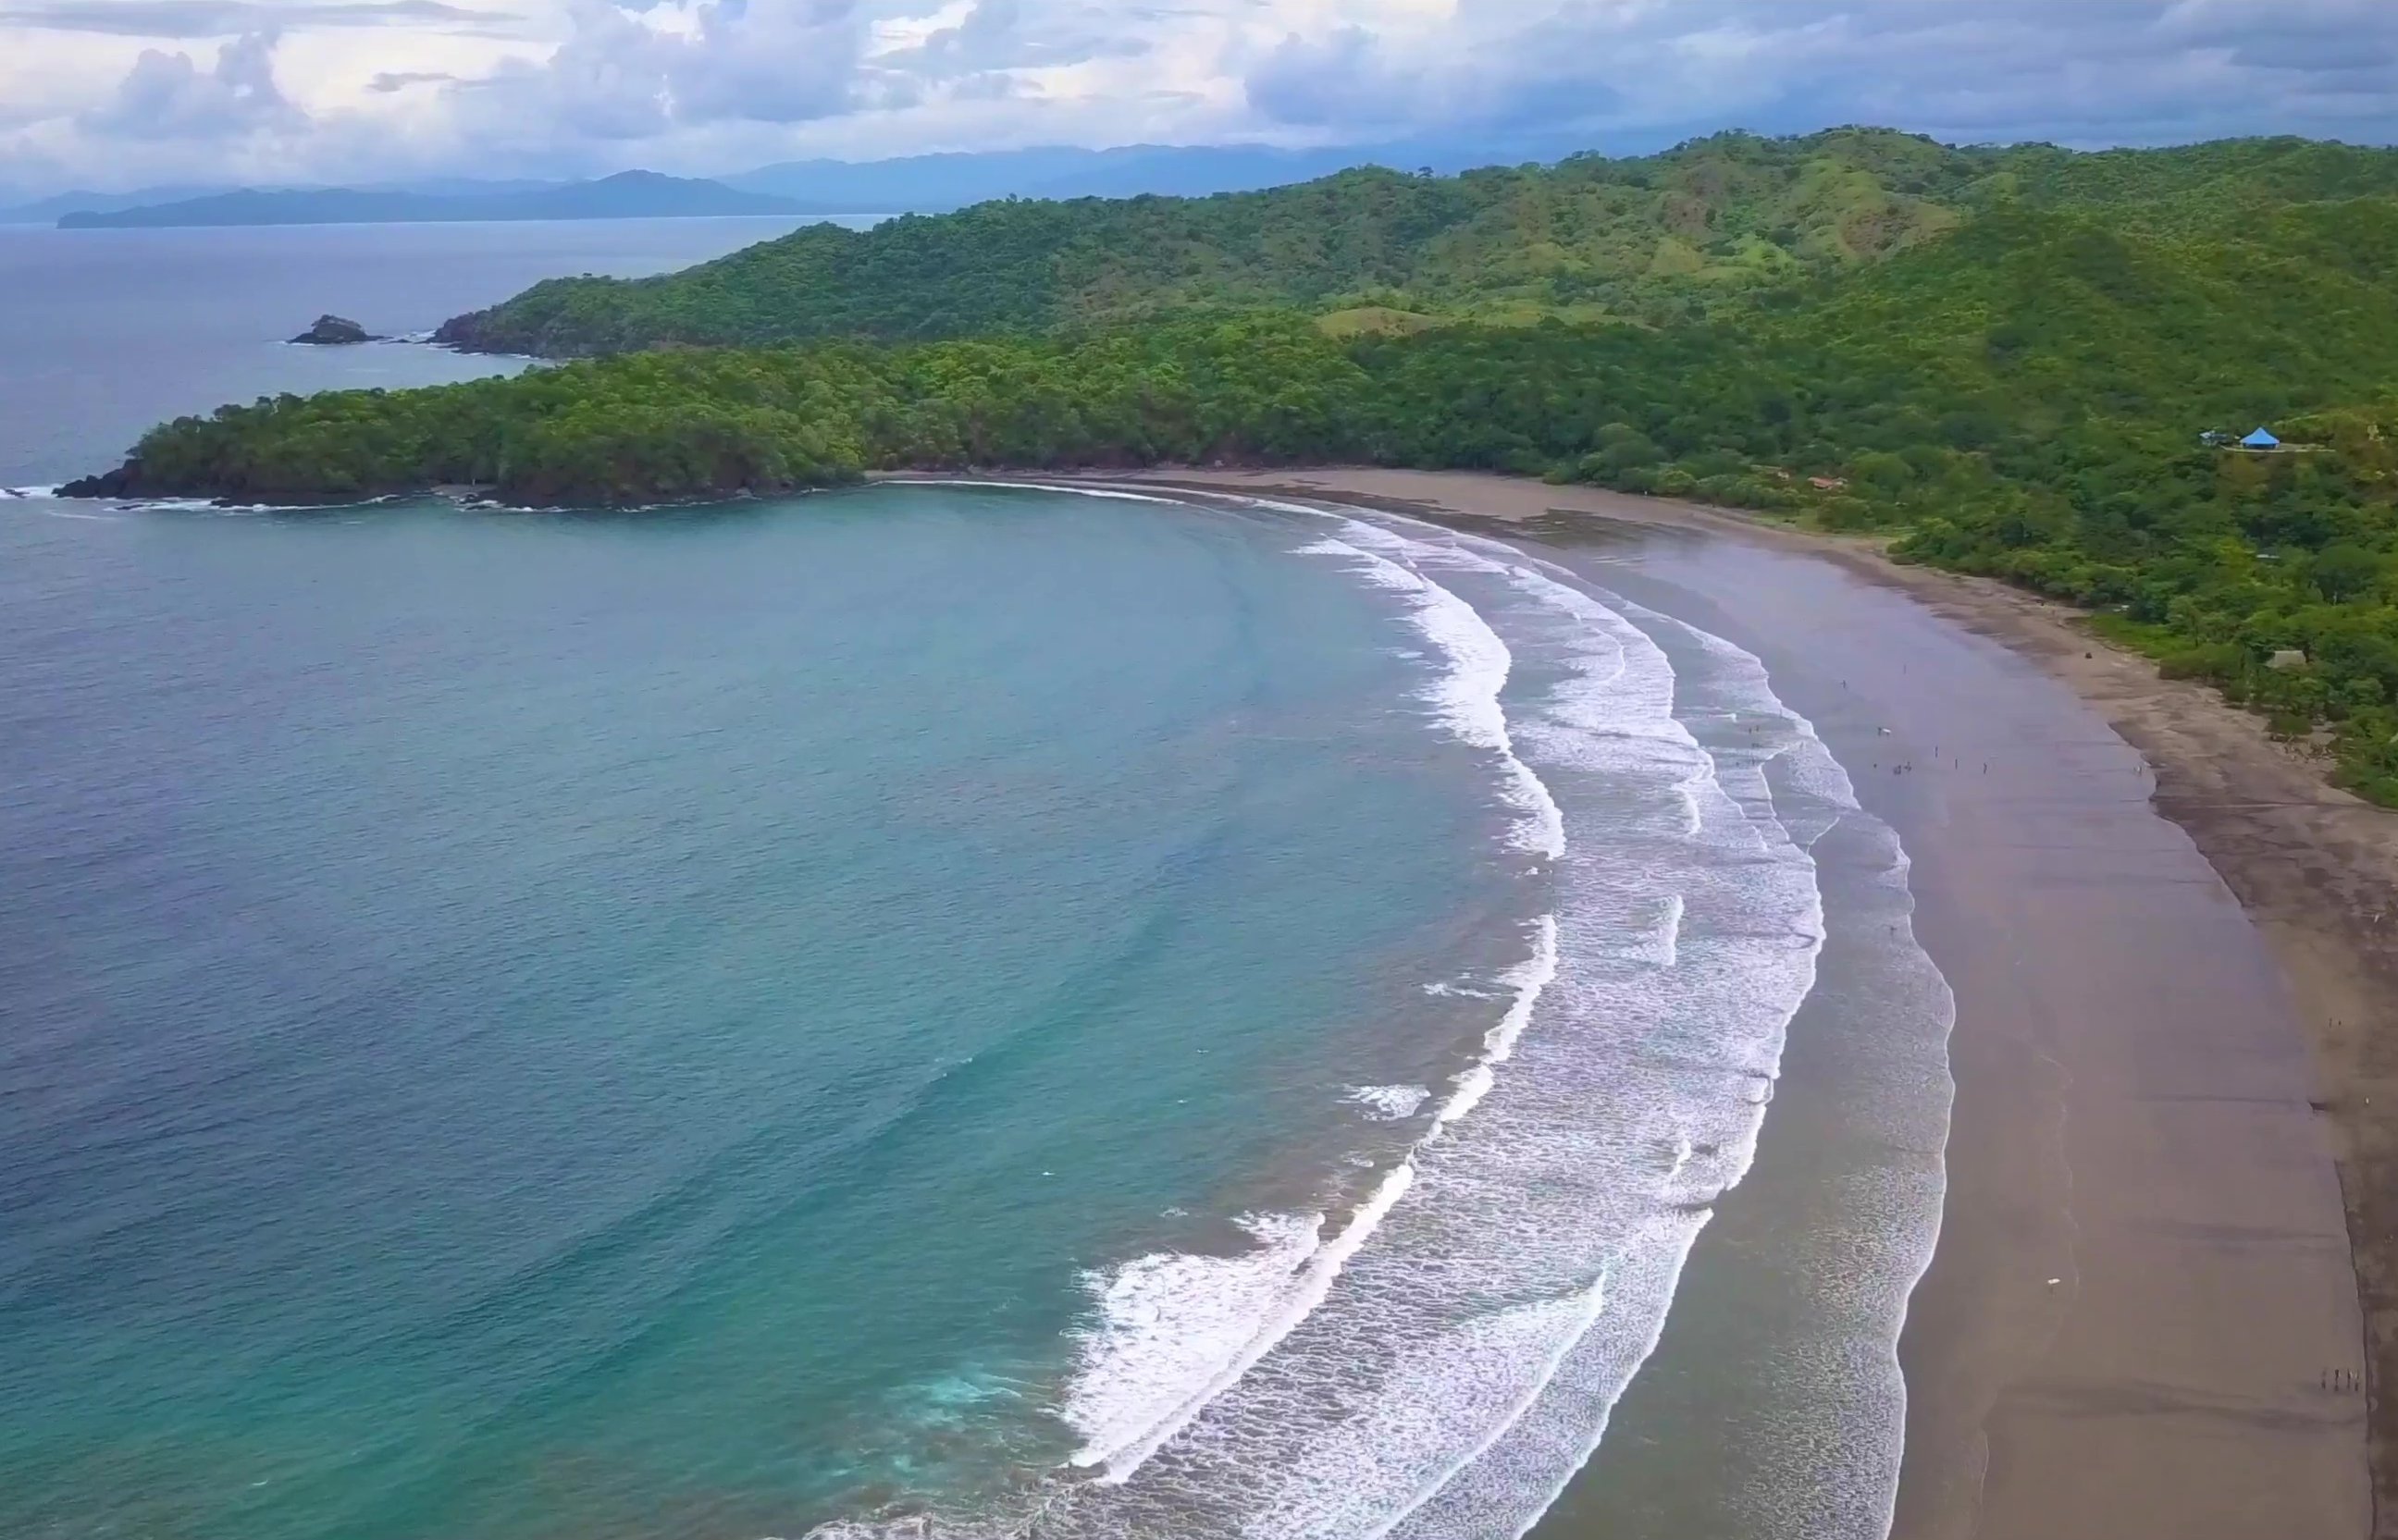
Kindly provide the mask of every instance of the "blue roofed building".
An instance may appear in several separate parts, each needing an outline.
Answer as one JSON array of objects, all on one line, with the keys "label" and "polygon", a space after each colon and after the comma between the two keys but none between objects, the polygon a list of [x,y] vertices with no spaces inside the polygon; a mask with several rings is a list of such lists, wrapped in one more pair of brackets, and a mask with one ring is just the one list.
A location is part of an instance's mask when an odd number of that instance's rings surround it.
[{"label": "blue roofed building", "polygon": [[2240,441],[2243,447],[2254,449],[2271,449],[2280,448],[2280,440],[2263,426],[2259,426]]}]

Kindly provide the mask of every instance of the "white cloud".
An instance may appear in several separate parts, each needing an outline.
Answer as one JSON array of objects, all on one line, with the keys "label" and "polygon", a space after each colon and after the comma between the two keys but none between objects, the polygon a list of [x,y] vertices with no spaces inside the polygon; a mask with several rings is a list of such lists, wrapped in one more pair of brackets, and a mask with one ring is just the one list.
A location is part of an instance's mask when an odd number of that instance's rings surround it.
[{"label": "white cloud", "polygon": [[905,108],[914,100],[912,79],[869,66],[869,20],[856,0],[706,0],[686,7],[660,3],[639,12],[604,0],[571,0],[565,35],[545,57],[505,59],[484,75],[451,80],[437,87],[454,133],[491,153],[536,162],[559,143],[603,142],[625,163],[644,158],[646,148],[725,123],[777,130],[876,106]]},{"label": "white cloud", "polygon": [[1461,0],[1440,26],[1395,30],[1363,26],[1351,18],[1290,33],[1242,71],[1247,100],[1263,119],[1298,127],[1421,120],[1521,133],[1577,129],[1602,142],[1617,136],[1732,125],[1784,132],[1843,122],[1884,123],[1951,137],[2118,142],[2277,131],[2339,131],[2385,141],[2398,131],[2398,6],[2378,0],[2091,0],[2070,5],[1969,0],[1596,0],[1532,7]]},{"label": "white cloud", "polygon": [[484,30],[518,20],[513,13],[457,7],[443,0],[39,0],[35,3],[0,4],[0,26],[54,32],[84,32],[139,37],[206,38],[297,26],[341,27],[433,25]]},{"label": "white cloud", "polygon": [[2387,141],[2398,134],[2398,0],[0,0],[0,181],[135,181],[157,177],[355,180],[387,174],[590,172],[640,165],[701,174],[812,153],[865,155],[1048,142],[1219,141],[1454,143],[1547,154],[1570,147],[1642,148],[1720,126],[1788,132],[1839,122],[1882,122],[1951,138],[2128,143],[2277,130]]},{"label": "white cloud", "polygon": [[203,72],[189,53],[143,49],[110,100],[82,116],[81,126],[98,137],[206,142],[263,134],[289,135],[305,131],[308,116],[286,99],[276,82],[273,64],[274,37],[251,33],[222,45],[211,68]]}]

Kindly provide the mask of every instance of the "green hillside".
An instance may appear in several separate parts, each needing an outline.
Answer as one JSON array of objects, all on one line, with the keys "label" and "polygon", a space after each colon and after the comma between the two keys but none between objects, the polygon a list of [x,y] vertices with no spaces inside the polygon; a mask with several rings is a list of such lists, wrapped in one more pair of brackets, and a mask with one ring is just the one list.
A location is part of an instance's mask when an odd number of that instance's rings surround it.
[{"label": "green hillside", "polygon": [[2172,150],[2079,154],[2049,148],[1958,149],[1888,130],[1845,129],[1790,140],[1723,134],[1646,158],[1575,157],[1553,167],[1496,167],[1442,179],[1369,168],[1271,191],[1208,197],[990,203],[946,216],[902,218],[863,232],[819,224],[680,273],[643,279],[555,278],[492,309],[451,320],[440,339],[469,349],[578,357],[659,344],[757,345],[829,337],[911,340],[1032,330],[1192,312],[1287,307],[1322,315],[1376,306],[1406,313],[1518,321],[1547,315],[1670,323],[1745,297],[1878,261],[1950,232],[1979,210],[2010,206],[2102,212],[2126,227],[2200,231],[2255,219],[2287,201],[2398,192],[2398,153],[2288,141],[2237,141]]},{"label": "green hillside", "polygon": [[[498,485],[507,496],[610,502],[790,485],[889,465],[1121,463],[1209,458],[1358,458],[1620,478],[1705,475],[1709,494],[1747,501],[1720,467],[1838,475],[1867,455],[1905,456],[1921,481],[1971,474],[2065,493],[2084,452],[2135,452],[2146,475],[2192,449],[2199,430],[2331,410],[2398,393],[2398,200],[2370,198],[2286,207],[2233,238],[2128,233],[2114,221],[2008,207],[1882,263],[1775,292],[1763,303],[1664,328],[1596,323],[1367,328],[1341,338],[1287,310],[897,346],[840,341],[765,350],[648,350],[515,377],[425,390],[286,396],[161,426],[138,446],[116,489],[280,498],[377,492],[447,481]],[[651,440],[710,419],[720,446],[756,442],[751,469],[656,475],[662,462],[638,453],[585,456],[551,440],[653,417]],[[1877,518],[1916,511],[1906,489],[1886,473]],[[1625,424],[1654,452],[1626,457]]]},{"label": "green hillside", "polygon": [[[2272,713],[2286,730],[2335,723],[2350,783],[2398,802],[2398,208],[2388,154],[2278,141],[2084,157],[2054,151],[1957,152],[1894,135],[1855,133],[1792,142],[1722,139],[1657,160],[1431,181],[1367,173],[1257,198],[1073,206],[1004,204],[901,226],[894,238],[795,236],[695,272],[739,275],[798,251],[840,252],[852,280],[810,290],[816,328],[988,330],[979,341],[813,341],[756,349],[650,348],[456,387],[280,397],[154,429],[123,466],[71,490],[299,501],[475,483],[515,502],[624,504],[830,484],[876,469],[1345,462],[1502,469],[1769,510],[1828,529],[1887,530],[1903,556],[1998,576],[2095,607],[2118,635]],[[1783,217],[1835,181],[1808,234],[1776,246],[1798,270],[1770,282],[1689,275],[1622,280],[1654,311],[1648,325],[1596,317],[1477,325],[1468,310],[1565,294],[1527,221],[1564,228],[1557,183],[1580,176],[1587,199],[1637,201],[1652,212],[1704,182],[1715,228]],[[1050,283],[1065,265],[1037,240],[1063,207],[1097,223],[1239,211],[1258,263],[1219,261],[1220,246],[1078,248],[1077,260],[1181,275],[1174,291]],[[690,276],[592,290],[640,294],[656,314],[720,293]],[[2296,447],[2263,456],[2203,445],[2200,435],[2266,423]],[[1855,217],[1879,197],[1906,217],[1867,242]],[[1281,222],[1309,199],[1358,215],[1350,221]],[[969,262],[961,230],[1017,231]],[[1621,221],[1553,244],[1588,256]],[[749,325],[788,324],[753,285]],[[1312,275],[1269,311],[1270,275]],[[1644,166],[1673,191],[1625,181]],[[1432,217],[1463,199],[1472,218]]]}]

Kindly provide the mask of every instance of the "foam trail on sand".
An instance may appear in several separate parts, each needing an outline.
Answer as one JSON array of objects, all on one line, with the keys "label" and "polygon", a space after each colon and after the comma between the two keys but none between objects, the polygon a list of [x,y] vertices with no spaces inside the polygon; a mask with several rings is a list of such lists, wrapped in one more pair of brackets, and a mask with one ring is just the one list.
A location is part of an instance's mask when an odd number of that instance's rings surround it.
[{"label": "foam trail on sand", "polygon": [[1655,928],[1651,933],[1650,960],[1655,967],[1671,968],[1677,962],[1680,932],[1685,912],[1685,904],[1681,894],[1669,894],[1662,905]]},{"label": "foam trail on sand", "polygon": [[[1611,594],[1602,598],[1669,653],[1677,675],[1677,715],[1693,729],[1726,791],[1762,829],[1811,852],[1837,827],[1851,853],[1835,870],[1843,899],[1833,929],[1847,937],[1852,960],[1825,1009],[1874,1045],[1858,1080],[1839,1086],[1838,1119],[1869,1135],[1873,1159],[1850,1174],[1862,1204],[1820,1216],[1798,1254],[1784,1260],[1805,1279],[1791,1301],[1814,1325],[1781,1346],[1790,1367],[1747,1391],[1780,1436],[1747,1449],[1737,1497],[1723,1506],[1752,1532],[1876,1539],[1889,1533],[1903,1441],[1906,1390],[1894,1352],[1909,1293],[1928,1263],[1939,1230],[1949,1091],[1946,1041],[1955,1010],[1946,982],[1913,938],[1907,858],[1893,831],[1860,809],[1849,777],[1806,719],[1781,704],[1760,660],[1722,637]],[[1493,1500],[1513,1505],[1541,1469],[1555,1471],[1557,1490],[1599,1443],[1612,1398],[1594,1346],[1603,1331],[1566,1359],[1547,1394],[1402,1533],[1426,1540],[1458,1532],[1461,1515]],[[1414,529],[1572,590],[1576,575],[1505,544],[1408,523]],[[1709,1146],[1683,1140],[1659,1152],[1670,1188],[1695,1199],[1704,1196]]]}]

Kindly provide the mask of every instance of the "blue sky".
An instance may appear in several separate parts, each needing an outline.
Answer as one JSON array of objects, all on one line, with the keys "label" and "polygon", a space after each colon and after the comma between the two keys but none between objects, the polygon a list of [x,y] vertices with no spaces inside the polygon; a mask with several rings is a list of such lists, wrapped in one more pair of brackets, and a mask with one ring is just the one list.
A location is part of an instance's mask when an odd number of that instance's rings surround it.
[{"label": "blue sky", "polygon": [[814,154],[853,157],[1036,144],[1264,141],[1294,145],[1446,140],[1548,153],[1567,144],[1635,151],[1723,127],[1786,132],[1847,122],[1887,124],[1960,141],[2036,139],[2092,146],[2276,132],[2398,141],[2398,0],[0,0],[0,185],[31,191],[174,181],[344,181],[435,175],[588,175],[640,166],[702,175]]}]

